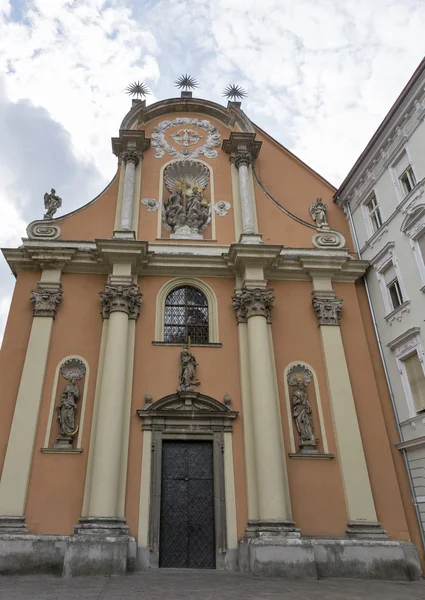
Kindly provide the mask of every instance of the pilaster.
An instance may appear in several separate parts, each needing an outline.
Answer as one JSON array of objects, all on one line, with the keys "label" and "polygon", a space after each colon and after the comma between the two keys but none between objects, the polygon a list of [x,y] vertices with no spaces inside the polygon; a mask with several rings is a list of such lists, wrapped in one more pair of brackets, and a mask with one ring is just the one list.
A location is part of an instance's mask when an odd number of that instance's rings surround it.
[{"label": "pilaster", "polygon": [[50,268],[47,273],[43,273],[36,289],[31,292],[30,300],[33,307],[33,320],[9,437],[0,485],[0,533],[27,532],[24,516],[28,486],[39,413],[52,331],[54,320],[62,298],[62,292],[60,280],[61,270]]},{"label": "pilaster", "polygon": [[386,533],[377,520],[376,512],[364,453],[342,338],[339,324],[342,312],[342,300],[335,297],[330,279],[318,278],[313,277],[313,287],[312,304],[318,320],[325,364],[336,441],[337,445],[348,518],[347,533],[348,537],[385,539]]}]

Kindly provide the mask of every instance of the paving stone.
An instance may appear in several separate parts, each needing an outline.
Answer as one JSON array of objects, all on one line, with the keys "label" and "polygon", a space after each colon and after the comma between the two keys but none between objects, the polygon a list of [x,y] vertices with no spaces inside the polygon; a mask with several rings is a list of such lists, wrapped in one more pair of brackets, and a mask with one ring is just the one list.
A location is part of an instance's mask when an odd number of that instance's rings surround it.
[{"label": "paving stone", "polygon": [[57,578],[45,576],[9,577],[5,576],[0,579],[0,600],[316,600],[417,600],[425,600],[425,580],[410,582],[394,582],[341,579],[313,580],[290,580],[270,578],[263,578],[237,573],[213,571],[173,570],[173,569],[148,571],[124,577],[103,578],[99,577],[76,578],[64,580]]}]

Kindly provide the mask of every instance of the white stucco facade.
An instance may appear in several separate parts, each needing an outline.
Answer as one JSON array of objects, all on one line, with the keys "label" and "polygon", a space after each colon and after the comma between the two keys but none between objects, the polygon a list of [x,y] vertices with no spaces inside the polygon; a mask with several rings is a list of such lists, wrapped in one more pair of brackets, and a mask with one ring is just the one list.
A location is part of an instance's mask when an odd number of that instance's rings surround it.
[{"label": "white stucco facade", "polygon": [[396,407],[396,415],[401,433],[400,451],[406,450],[417,505],[419,510],[423,528],[425,525],[425,285],[425,61],[423,61],[341,186],[335,197],[336,202],[343,207],[350,221],[362,258],[371,262],[366,277],[377,328]]}]

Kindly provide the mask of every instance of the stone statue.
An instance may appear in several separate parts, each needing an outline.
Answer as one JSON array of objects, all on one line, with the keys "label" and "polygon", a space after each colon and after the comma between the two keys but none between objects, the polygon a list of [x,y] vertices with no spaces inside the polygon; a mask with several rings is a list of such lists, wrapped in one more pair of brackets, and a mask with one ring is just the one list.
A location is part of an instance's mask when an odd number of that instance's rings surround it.
[{"label": "stone statue", "polygon": [[170,238],[181,239],[204,239],[202,234],[211,222],[211,205],[202,194],[209,181],[209,169],[199,161],[187,160],[173,162],[164,170],[164,179],[166,187],[171,194],[164,203],[162,217],[165,228],[171,232]]},{"label": "stone statue", "polygon": [[200,384],[199,380],[195,380],[195,374],[197,365],[196,360],[194,354],[190,352],[190,348],[185,345],[183,350],[180,354],[180,371],[179,376],[180,380],[180,384],[177,391],[179,392],[190,391],[194,391],[194,388]]},{"label": "stone statue", "polygon": [[75,421],[75,415],[78,401],[80,397],[80,393],[78,387],[77,387],[75,378],[72,378],[70,383],[66,385],[62,393],[61,402],[57,408],[58,416],[58,421],[60,425],[60,431],[59,436],[64,438],[69,436],[72,437],[76,434]]},{"label": "stone statue", "polygon": [[288,371],[288,383],[292,386],[296,386],[292,396],[292,411],[296,427],[300,437],[299,442],[301,453],[317,453],[316,446],[316,439],[314,435],[313,428],[312,412],[310,403],[305,388],[311,380],[311,371],[303,365],[296,365]]},{"label": "stone statue", "polygon": [[315,221],[318,228],[323,228],[328,227],[327,218],[327,205],[323,203],[322,198],[318,197],[315,202],[312,203],[309,210],[312,220]]},{"label": "stone statue", "polygon": [[85,377],[86,370],[86,366],[79,358],[70,358],[63,362],[60,369],[62,375],[69,383],[66,384],[62,393],[60,404],[56,407],[57,413],[57,419],[60,426],[60,430],[54,448],[61,450],[71,450],[73,438],[79,429],[75,422],[76,418],[77,403],[80,397],[80,391],[76,383]]},{"label": "stone statue", "polygon": [[62,205],[62,199],[56,195],[56,191],[52,187],[50,194],[46,192],[44,195],[44,203],[46,211],[45,216],[44,214],[44,219],[52,219],[54,215],[57,211]]}]

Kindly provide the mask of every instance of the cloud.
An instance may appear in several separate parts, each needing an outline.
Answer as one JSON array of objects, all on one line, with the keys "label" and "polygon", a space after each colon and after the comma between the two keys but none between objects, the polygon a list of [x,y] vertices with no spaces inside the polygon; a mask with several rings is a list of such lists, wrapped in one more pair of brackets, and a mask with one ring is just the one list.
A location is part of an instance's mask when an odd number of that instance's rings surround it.
[{"label": "cloud", "polygon": [[[117,0],[0,0],[0,78],[4,83],[0,108],[7,117],[2,123],[0,195],[0,244],[17,245],[28,221],[41,215],[43,193],[53,185],[64,200],[64,210],[80,206],[99,192],[114,173],[116,161],[110,150],[110,137],[116,135],[122,118],[131,105],[123,90],[132,80],[144,80],[154,91],[147,102],[178,95],[173,85],[175,78],[187,70],[201,83],[196,95],[224,104],[221,92],[228,83],[240,83],[249,93],[242,106],[250,118],[336,185],[342,180],[424,55],[425,4],[414,0],[296,0]],[[10,294],[10,284],[4,284],[4,266],[0,268],[0,300]]]}]

